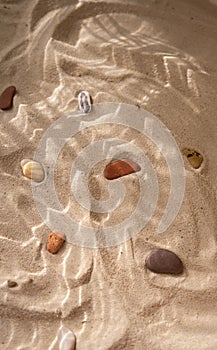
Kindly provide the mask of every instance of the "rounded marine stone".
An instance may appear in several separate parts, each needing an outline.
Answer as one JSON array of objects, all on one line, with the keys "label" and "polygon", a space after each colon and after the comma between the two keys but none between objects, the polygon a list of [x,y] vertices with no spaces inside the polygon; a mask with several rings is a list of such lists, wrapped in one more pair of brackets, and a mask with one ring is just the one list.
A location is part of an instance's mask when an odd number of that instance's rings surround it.
[{"label": "rounded marine stone", "polygon": [[58,332],[58,338],[59,346],[59,350],[75,350],[76,346],[76,339],[75,335],[73,331],[65,327],[61,326]]},{"label": "rounded marine stone", "polygon": [[41,182],[43,181],[45,177],[45,173],[42,165],[39,163],[35,161],[27,159],[23,159],[21,162],[21,166],[22,168],[23,174],[26,178],[31,179],[36,182]]},{"label": "rounded marine stone", "polygon": [[183,272],[183,264],[179,257],[174,253],[168,250],[159,248],[154,250],[150,253],[146,259],[146,267],[153,272],[157,273],[174,274],[179,274]]},{"label": "rounded marine stone", "polygon": [[116,160],[108,164],[104,170],[104,177],[109,180],[117,179],[117,178],[131,174],[141,170],[140,166],[135,162],[131,160],[125,159],[121,159],[123,160]]},{"label": "rounded marine stone", "polygon": [[47,245],[47,249],[50,253],[55,254],[59,251],[65,241],[65,235],[61,233],[53,232],[51,232],[48,238]]},{"label": "rounded marine stone", "polygon": [[13,98],[16,92],[16,90],[15,86],[9,86],[4,90],[0,96],[0,109],[5,110],[10,109],[12,106],[13,102]]},{"label": "rounded marine stone", "polygon": [[91,110],[91,96],[90,96],[88,91],[81,91],[78,96],[78,100],[79,108],[83,113],[89,113]]},{"label": "rounded marine stone", "polygon": [[7,284],[9,288],[13,288],[18,286],[17,282],[16,282],[12,280],[8,280],[7,283]]},{"label": "rounded marine stone", "polygon": [[194,149],[189,149],[187,148],[183,150],[183,153],[186,157],[189,162],[194,169],[199,169],[203,161],[203,157],[199,152]]}]

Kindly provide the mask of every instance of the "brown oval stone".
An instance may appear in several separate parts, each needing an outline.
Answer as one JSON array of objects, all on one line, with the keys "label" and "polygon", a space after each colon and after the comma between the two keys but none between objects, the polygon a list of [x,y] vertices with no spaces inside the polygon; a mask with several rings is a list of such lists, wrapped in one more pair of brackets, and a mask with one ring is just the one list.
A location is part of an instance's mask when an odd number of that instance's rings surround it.
[{"label": "brown oval stone", "polygon": [[179,274],[183,272],[183,264],[179,257],[174,253],[168,250],[159,248],[154,250],[150,253],[146,259],[146,264],[147,268],[153,272],[159,273],[174,274]]},{"label": "brown oval stone", "polygon": [[138,164],[131,160],[125,159],[121,159],[123,160],[117,160],[107,165],[105,169],[104,170],[104,175],[106,179],[111,180],[134,173],[141,170],[140,166]]},{"label": "brown oval stone", "polygon": [[13,288],[18,286],[17,282],[16,282],[12,280],[8,280],[7,283],[7,284],[9,288]]},{"label": "brown oval stone", "polygon": [[16,92],[16,90],[15,86],[10,86],[4,90],[0,96],[0,107],[2,110],[6,110],[11,108],[13,103],[13,98]]},{"label": "brown oval stone", "polygon": [[47,245],[47,249],[50,253],[55,254],[59,251],[65,241],[65,235],[61,233],[53,232],[51,232],[48,238]]}]

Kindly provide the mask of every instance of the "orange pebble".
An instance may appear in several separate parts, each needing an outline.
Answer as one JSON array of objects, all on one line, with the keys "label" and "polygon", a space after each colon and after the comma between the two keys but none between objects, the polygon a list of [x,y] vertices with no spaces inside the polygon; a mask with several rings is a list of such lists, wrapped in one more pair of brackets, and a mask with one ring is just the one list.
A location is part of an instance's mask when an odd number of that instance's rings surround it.
[{"label": "orange pebble", "polygon": [[51,232],[48,238],[47,245],[47,249],[50,253],[55,254],[59,251],[65,241],[65,235],[61,233],[53,232]]},{"label": "orange pebble", "polygon": [[111,180],[134,173],[141,170],[140,166],[136,163],[131,160],[125,159],[121,160],[118,160],[108,164],[104,171],[104,175],[106,179]]}]

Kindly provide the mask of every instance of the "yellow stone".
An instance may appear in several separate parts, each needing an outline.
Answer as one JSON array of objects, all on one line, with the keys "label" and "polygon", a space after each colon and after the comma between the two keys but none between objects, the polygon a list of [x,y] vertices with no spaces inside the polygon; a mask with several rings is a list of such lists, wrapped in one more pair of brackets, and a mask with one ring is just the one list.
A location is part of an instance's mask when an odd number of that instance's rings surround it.
[{"label": "yellow stone", "polygon": [[24,176],[36,182],[41,182],[43,181],[45,177],[45,173],[43,168],[41,164],[38,162],[32,160],[26,159],[25,159],[21,161],[21,165],[23,173]]},{"label": "yellow stone", "polygon": [[203,156],[198,152],[194,149],[187,149],[187,148],[183,150],[183,154],[184,154],[191,165],[194,169],[198,169],[201,165],[203,161]]}]

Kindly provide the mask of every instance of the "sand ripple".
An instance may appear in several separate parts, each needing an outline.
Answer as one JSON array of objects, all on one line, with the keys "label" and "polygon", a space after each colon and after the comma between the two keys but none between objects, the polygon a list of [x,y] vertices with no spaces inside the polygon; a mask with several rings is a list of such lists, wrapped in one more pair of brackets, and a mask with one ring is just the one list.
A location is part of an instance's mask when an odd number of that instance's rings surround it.
[{"label": "sand ripple", "polygon": [[[216,28],[215,6],[204,2],[140,0],[74,1],[69,0],[59,1],[30,0],[14,1],[1,1],[0,8],[1,29],[0,34],[1,57],[0,62],[2,88],[13,83],[17,88],[14,110],[1,114],[0,137],[0,183],[1,203],[0,240],[1,246],[0,261],[1,271],[0,282],[1,348],[11,350],[18,349],[57,350],[57,331],[61,324],[73,330],[77,336],[77,350],[141,349],[164,350],[174,349],[209,350],[216,349],[216,318],[215,313],[217,280],[216,267],[216,164],[212,164],[216,156],[216,63],[216,38],[213,32]],[[158,217],[133,240],[113,249],[89,250],[68,244],[56,256],[52,256],[44,249],[49,230],[41,221],[35,207],[29,182],[22,177],[20,162],[23,158],[32,158],[37,145],[44,132],[55,120],[77,108],[77,96],[80,90],[89,90],[95,103],[104,102],[121,102],[139,105],[159,117],[172,133],[181,149],[188,147],[196,148],[204,155],[205,163],[201,171],[193,171],[186,161],[187,185],[184,203],[176,220],[166,233],[160,236],[154,232]],[[156,246],[170,249],[180,256],[186,268],[185,273],[181,277],[159,276],[145,271],[144,266],[147,253]],[[56,173],[56,189],[65,205],[68,199],[67,174],[69,164],[84,146],[92,142],[103,130],[94,128],[78,136],[73,145],[69,143],[60,155]],[[154,147],[146,140],[132,134],[139,144],[150,153],[150,159],[155,160],[161,192],[158,212],[160,216],[169,192],[169,178],[166,166]],[[108,192],[103,183],[93,181],[91,191],[101,199],[107,198]],[[91,213],[88,217],[92,225],[99,225],[104,219]],[[18,282],[18,287],[9,289],[7,285],[8,278]],[[84,220],[84,212],[77,207],[77,220]],[[138,191],[137,184],[129,180],[126,185]],[[111,133],[120,133],[124,130],[111,129]],[[133,194],[129,193],[129,204],[133,199]]]}]

